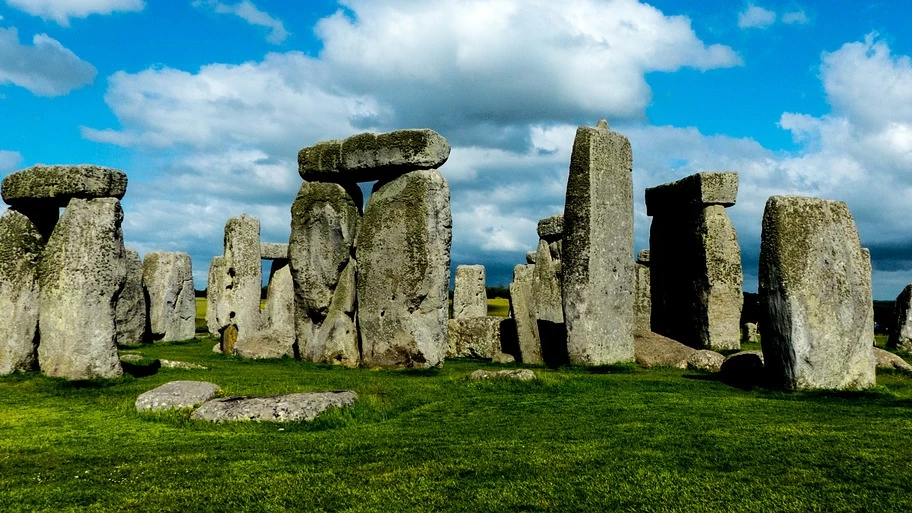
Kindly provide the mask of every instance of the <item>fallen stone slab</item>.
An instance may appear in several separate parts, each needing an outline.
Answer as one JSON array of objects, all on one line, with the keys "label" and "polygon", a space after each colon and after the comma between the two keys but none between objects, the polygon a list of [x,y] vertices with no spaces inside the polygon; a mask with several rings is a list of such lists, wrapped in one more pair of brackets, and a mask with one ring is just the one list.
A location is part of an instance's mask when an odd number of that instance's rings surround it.
[{"label": "fallen stone slab", "polygon": [[299,173],[306,181],[324,181],[328,182],[351,181],[361,182],[390,179],[411,171],[437,168],[444,164],[449,157],[450,145],[444,137],[431,129],[408,129],[379,134],[367,133],[355,135],[343,140],[329,140],[303,149],[298,153]]},{"label": "fallen stone slab", "polygon": [[682,209],[701,208],[712,205],[720,205],[724,207],[733,206],[736,202],[738,187],[738,172],[700,172],[677,181],[646,189],[645,198],[648,216],[653,216],[664,213],[673,213]]},{"label": "fallen stone slab", "polygon": [[888,351],[875,347],[873,348],[876,367],[877,369],[892,370],[900,371],[906,373],[912,374],[912,366],[902,358]]},{"label": "fallen stone slab", "polygon": [[276,359],[284,357],[295,358],[295,340],[294,333],[272,330],[268,330],[255,333],[249,336],[239,339],[234,345],[232,349],[232,353],[243,358],[258,359]]},{"label": "fallen stone slab", "polygon": [[500,370],[496,371],[478,370],[474,371],[470,377],[473,380],[507,379],[523,381],[531,381],[537,379],[536,375],[532,370],[526,369],[514,369],[510,370]]},{"label": "fallen stone slab", "polygon": [[203,403],[216,395],[221,388],[212,382],[189,381],[172,381],[142,394],[136,399],[135,406],[138,411],[158,411],[176,409],[190,408]]},{"label": "fallen stone slab", "polygon": [[204,420],[217,423],[237,421],[284,422],[312,421],[319,415],[331,408],[339,408],[353,405],[358,395],[351,391],[333,391],[331,392],[308,392],[269,397],[230,397],[212,400],[205,403],[193,412],[191,420]]},{"label": "fallen stone slab", "polygon": [[696,350],[667,337],[648,331],[636,331],[634,335],[634,349],[636,363],[647,368],[661,366],[686,369],[690,357]]},{"label": "fallen stone slab", "polygon": [[175,361],[164,359],[159,359],[161,367],[168,368],[176,369],[195,370],[207,370],[208,368],[204,366],[188,362],[180,361]]},{"label": "fallen stone slab", "polygon": [[720,372],[725,359],[723,355],[717,352],[710,350],[696,350],[687,360],[687,369],[698,370],[715,373]]},{"label": "fallen stone slab", "polygon": [[19,204],[33,202],[37,200],[48,201],[52,208],[65,207],[72,197],[88,198],[99,198],[110,197],[122,199],[126,191],[127,183],[127,175],[119,170],[93,165],[37,165],[8,175],[2,182],[2,197],[6,203],[15,206]]}]

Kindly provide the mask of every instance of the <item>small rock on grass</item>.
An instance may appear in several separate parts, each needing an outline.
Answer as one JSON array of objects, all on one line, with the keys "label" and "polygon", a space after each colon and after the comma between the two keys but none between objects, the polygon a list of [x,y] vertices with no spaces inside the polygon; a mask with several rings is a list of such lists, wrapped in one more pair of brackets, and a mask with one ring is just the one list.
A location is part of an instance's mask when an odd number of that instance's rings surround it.
[{"label": "small rock on grass", "polygon": [[206,370],[207,367],[192,363],[180,361],[174,361],[163,359],[159,359],[160,363],[162,367],[169,368],[179,369],[198,370]]},{"label": "small rock on grass", "polygon": [[472,373],[470,377],[473,380],[504,379],[510,379],[522,381],[528,381],[535,380],[537,377],[533,371],[526,369],[514,369],[512,370],[501,370],[497,371],[477,370]]},{"label": "small rock on grass", "polygon": [[710,372],[719,372],[725,359],[723,355],[717,352],[710,350],[696,350],[687,360],[687,368],[694,370],[700,370]]},{"label": "small rock on grass", "polygon": [[136,411],[158,411],[193,407],[210,399],[218,393],[220,387],[214,383],[195,381],[173,381],[160,386],[139,396],[135,403]]},{"label": "small rock on grass", "polygon": [[888,351],[875,347],[873,349],[877,369],[890,369],[910,374],[912,374],[912,366],[900,357]]}]

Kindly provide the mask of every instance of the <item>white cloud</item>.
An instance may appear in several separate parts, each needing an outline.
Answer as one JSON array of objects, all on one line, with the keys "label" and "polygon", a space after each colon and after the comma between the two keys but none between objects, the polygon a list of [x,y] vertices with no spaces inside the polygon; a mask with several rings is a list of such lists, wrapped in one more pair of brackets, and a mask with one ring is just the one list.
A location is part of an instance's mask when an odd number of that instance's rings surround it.
[{"label": "white cloud", "polygon": [[22,157],[20,153],[14,151],[4,150],[0,150],[0,174],[4,175],[15,170],[20,164],[22,160]]},{"label": "white cloud", "polygon": [[20,44],[17,28],[0,29],[0,85],[10,83],[25,88],[38,96],[58,96],[66,94],[73,89],[91,83],[96,75],[96,69],[90,64],[82,60],[70,50],[62,46],[59,42],[45,34],[34,35],[31,46]]},{"label": "white cloud", "polygon": [[6,0],[6,3],[12,7],[47,20],[52,20],[62,26],[68,26],[71,18],[85,18],[93,14],[107,15],[116,12],[123,12],[140,11],[144,9],[146,3],[142,0]]},{"label": "white cloud", "polygon": [[786,24],[795,24],[802,25],[810,23],[810,21],[806,13],[802,9],[797,11],[792,11],[784,13],[781,18],[781,21]]},{"label": "white cloud", "polygon": [[775,23],[777,16],[775,12],[753,4],[748,4],[746,8],[738,16],[738,28],[767,28]]},{"label": "white cloud", "polygon": [[244,0],[234,4],[229,4],[215,0],[195,0],[193,5],[209,7],[219,14],[232,14],[242,19],[252,25],[271,29],[266,40],[273,44],[280,44],[286,40],[289,35],[282,21],[271,16],[267,13],[258,9],[253,3],[248,0]]}]

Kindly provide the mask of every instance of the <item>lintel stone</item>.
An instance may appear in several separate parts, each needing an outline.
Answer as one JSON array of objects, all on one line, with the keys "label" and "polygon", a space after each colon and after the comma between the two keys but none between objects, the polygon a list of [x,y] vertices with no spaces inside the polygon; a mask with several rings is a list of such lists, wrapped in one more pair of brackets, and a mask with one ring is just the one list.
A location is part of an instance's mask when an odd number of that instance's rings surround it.
[{"label": "lintel stone", "polygon": [[543,219],[538,222],[537,231],[539,237],[550,243],[560,240],[563,235],[563,214],[558,214],[553,216]]},{"label": "lintel stone", "polygon": [[48,201],[59,207],[65,207],[71,198],[78,197],[86,199],[108,197],[122,199],[126,191],[127,177],[125,173],[115,169],[92,165],[37,165],[16,172],[3,179],[1,188],[3,200],[12,206],[37,201]]},{"label": "lintel stone", "polygon": [[261,243],[260,246],[261,258],[267,260],[287,260],[289,257],[288,248],[288,244],[278,243]]},{"label": "lintel stone", "polygon": [[679,209],[696,208],[702,208],[712,205],[721,205],[728,207],[735,204],[738,190],[738,172],[700,172],[677,181],[646,189],[645,198],[647,209],[647,215],[652,216],[665,212],[672,212]]}]

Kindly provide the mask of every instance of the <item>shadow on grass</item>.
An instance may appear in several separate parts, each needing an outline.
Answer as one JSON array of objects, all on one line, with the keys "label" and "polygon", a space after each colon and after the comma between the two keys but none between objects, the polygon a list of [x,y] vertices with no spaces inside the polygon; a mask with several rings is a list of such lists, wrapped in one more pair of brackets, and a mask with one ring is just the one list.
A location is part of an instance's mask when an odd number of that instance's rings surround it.
[{"label": "shadow on grass", "polygon": [[639,372],[639,368],[633,363],[624,363],[620,364],[613,364],[590,367],[585,368],[585,371],[591,374],[634,374]]},{"label": "shadow on grass", "polygon": [[157,358],[149,363],[144,364],[132,362],[121,361],[121,366],[124,372],[125,373],[135,378],[146,377],[155,375],[161,367],[161,363]]}]

